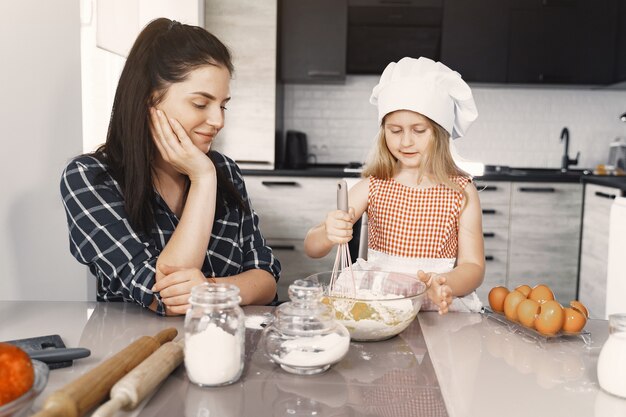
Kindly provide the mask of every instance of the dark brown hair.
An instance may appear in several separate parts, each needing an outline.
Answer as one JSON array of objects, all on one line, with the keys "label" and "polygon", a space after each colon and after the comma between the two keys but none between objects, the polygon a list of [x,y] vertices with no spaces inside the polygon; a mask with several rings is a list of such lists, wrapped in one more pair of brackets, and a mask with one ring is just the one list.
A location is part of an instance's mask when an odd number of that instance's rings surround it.
[{"label": "dark brown hair", "polygon": [[[151,136],[149,109],[160,101],[171,84],[184,81],[191,71],[203,65],[221,65],[233,74],[233,67],[229,50],[219,39],[201,27],[187,25],[165,18],[158,18],[149,23],[140,33],[130,51],[119,80],[114,100],[106,141],[92,155],[108,165],[108,171],[121,186],[130,223],[136,230],[149,234],[155,224],[154,209],[155,195],[153,184],[152,160],[157,151]],[[221,211],[219,205],[233,202],[245,209],[242,199],[231,182],[216,164],[218,184],[218,197],[217,212]]]}]

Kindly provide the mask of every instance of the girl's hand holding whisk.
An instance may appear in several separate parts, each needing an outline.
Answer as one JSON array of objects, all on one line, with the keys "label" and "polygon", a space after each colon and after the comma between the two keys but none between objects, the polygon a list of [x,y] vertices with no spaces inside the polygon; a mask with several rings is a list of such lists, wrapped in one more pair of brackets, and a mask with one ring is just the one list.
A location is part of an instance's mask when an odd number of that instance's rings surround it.
[{"label": "girl's hand holding whisk", "polygon": [[447,285],[445,276],[431,272],[427,273],[419,269],[418,274],[418,278],[427,285],[428,289],[427,292],[429,299],[439,307],[439,314],[444,314],[448,312],[448,308],[452,302],[452,293],[451,288]]},{"label": "girl's hand holding whisk", "polygon": [[352,239],[353,233],[353,225],[352,220],[354,219],[355,213],[354,208],[350,207],[348,213],[341,210],[337,210],[329,212],[324,223],[324,227],[326,232],[326,236],[328,240],[336,244],[342,244],[347,243]]}]

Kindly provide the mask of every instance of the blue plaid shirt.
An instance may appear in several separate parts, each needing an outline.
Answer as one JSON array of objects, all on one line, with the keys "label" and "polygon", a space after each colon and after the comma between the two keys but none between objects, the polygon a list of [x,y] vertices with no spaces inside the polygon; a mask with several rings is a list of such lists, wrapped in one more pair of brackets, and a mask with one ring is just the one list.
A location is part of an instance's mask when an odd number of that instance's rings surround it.
[{"label": "blue plaid shirt", "polygon": [[[164,315],[164,306],[158,294],[154,294],[151,289],[155,282],[155,269],[158,256],[171,237],[179,220],[156,191],[155,227],[149,236],[134,230],[131,226],[124,208],[124,199],[120,186],[107,171],[107,166],[93,157],[82,155],[69,162],[63,173],[60,186],[69,229],[70,251],[79,262],[89,266],[90,271],[97,277],[97,300],[137,302],[146,308],[151,304],[155,295],[158,301],[157,313]],[[202,269],[203,275],[222,277],[235,275],[251,269],[263,269],[271,274],[278,280],[281,267],[260,231],[258,225],[258,217],[254,211],[244,212],[238,207],[227,207],[221,217],[216,216]],[[245,204],[251,207],[241,171],[234,161],[216,152],[217,165],[231,180]]]}]

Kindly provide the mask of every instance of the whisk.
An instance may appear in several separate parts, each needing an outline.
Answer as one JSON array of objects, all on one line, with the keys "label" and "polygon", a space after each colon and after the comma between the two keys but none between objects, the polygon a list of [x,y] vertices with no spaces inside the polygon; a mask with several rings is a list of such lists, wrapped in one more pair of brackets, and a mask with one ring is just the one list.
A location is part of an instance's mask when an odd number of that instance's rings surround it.
[{"label": "whisk", "polygon": [[[343,243],[338,246],[337,252],[330,280],[330,294],[342,297],[350,298],[354,298],[356,294],[356,288],[355,281],[352,269],[352,263],[348,243]],[[345,180],[340,180],[337,184],[337,209],[345,212],[349,212],[348,199],[348,188]]]}]

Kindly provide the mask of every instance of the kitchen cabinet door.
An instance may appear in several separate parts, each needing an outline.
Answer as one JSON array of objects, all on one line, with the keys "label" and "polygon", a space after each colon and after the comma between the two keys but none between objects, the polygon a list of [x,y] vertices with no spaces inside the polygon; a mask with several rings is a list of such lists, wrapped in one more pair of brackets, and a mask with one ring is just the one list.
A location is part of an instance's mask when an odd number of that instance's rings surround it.
[{"label": "kitchen cabinet door", "polygon": [[464,80],[471,82],[506,82],[507,64],[508,20],[508,2],[499,0],[445,0],[442,28],[441,55],[441,61],[461,74]]},{"label": "kitchen cabinet door", "polygon": [[602,84],[614,82],[614,68],[616,55],[615,42],[617,21],[615,17],[617,9],[616,0],[601,0],[592,2],[583,0],[564,0],[522,1],[516,0],[511,2],[509,14],[509,42],[507,82],[512,83],[583,84]]},{"label": "kitchen cabinet door", "polygon": [[506,286],[508,255],[509,218],[511,182],[487,182],[478,180],[476,185],[479,195],[483,217],[483,231],[485,255],[485,275],[483,283],[476,291],[483,304],[488,304],[487,296],[490,289],[496,286]]},{"label": "kitchen cabinet door", "polygon": [[335,259],[336,250],[332,250],[328,255],[322,258],[315,259],[308,257],[304,251],[304,243],[303,239],[280,239],[268,238],[267,243],[272,248],[275,255],[281,263],[282,268],[277,290],[279,301],[285,301],[289,300],[288,293],[288,288],[295,280],[304,278],[317,273],[327,271],[332,271]]},{"label": "kitchen cabinet door", "polygon": [[243,0],[205,0],[205,27],[227,45],[231,53],[235,70],[230,88],[233,99],[228,103],[225,115],[225,126],[216,138],[213,148],[224,153],[235,160],[242,168],[273,169],[275,156],[276,74],[277,35],[277,0],[254,2]]},{"label": "kitchen cabinet door", "polygon": [[342,82],[346,76],[347,14],[347,0],[281,0],[280,5],[280,39],[281,43],[280,56],[280,78],[285,82],[317,83]]},{"label": "kitchen cabinet door", "polygon": [[590,318],[605,319],[605,314],[607,272],[609,224],[611,206],[616,196],[621,196],[621,191],[615,188],[591,184],[585,184],[585,193],[584,208],[581,243],[579,285],[578,296],[588,309],[590,313]]},{"label": "kitchen cabinet door", "polygon": [[531,286],[542,283],[548,285],[553,291],[560,302],[566,303],[575,298],[578,272],[578,259],[582,201],[582,184],[557,183],[515,182],[512,186],[511,200],[508,284],[510,289],[525,283]]},{"label": "kitchen cabinet door", "polygon": [[326,213],[336,208],[336,185],[339,178],[289,177],[265,176],[246,176],[246,186],[253,207],[259,218],[259,226],[268,243],[273,249],[282,266],[281,277],[279,281],[279,301],[287,300],[287,288],[295,279],[303,278],[315,273],[332,270],[336,252],[332,250],[326,257],[319,259],[311,259],[304,253],[303,244],[307,231],[325,218]]},{"label": "kitchen cabinet door", "polygon": [[258,176],[247,176],[245,180],[247,189],[254,209],[260,217],[260,227],[264,235],[269,238],[298,239],[303,240],[308,230],[322,221],[328,212],[336,208],[336,186],[338,179],[330,178]]}]

